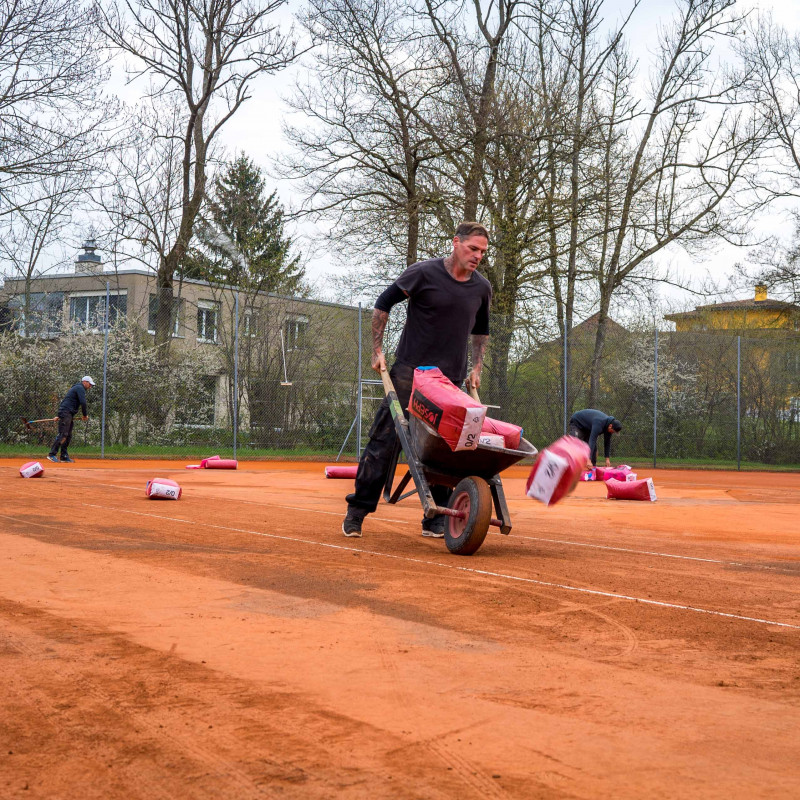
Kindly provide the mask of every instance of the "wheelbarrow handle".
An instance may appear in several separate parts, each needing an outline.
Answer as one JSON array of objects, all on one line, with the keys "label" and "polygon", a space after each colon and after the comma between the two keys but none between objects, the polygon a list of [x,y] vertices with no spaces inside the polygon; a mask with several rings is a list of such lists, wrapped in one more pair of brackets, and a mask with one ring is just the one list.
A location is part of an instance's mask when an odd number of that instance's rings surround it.
[{"label": "wheelbarrow handle", "polygon": [[380,372],[382,383],[383,381],[384,391],[387,396],[392,392],[396,392],[392,381],[387,370],[383,368]]}]

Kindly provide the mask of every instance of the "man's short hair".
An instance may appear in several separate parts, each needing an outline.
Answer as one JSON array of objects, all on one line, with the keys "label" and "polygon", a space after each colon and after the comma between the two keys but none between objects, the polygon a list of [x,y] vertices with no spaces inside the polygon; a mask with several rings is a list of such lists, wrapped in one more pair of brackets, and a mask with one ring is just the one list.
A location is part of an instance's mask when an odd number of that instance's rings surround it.
[{"label": "man's short hair", "polygon": [[473,236],[482,236],[489,240],[489,234],[485,226],[477,222],[471,221],[459,223],[454,235],[462,241],[463,241]]},{"label": "man's short hair", "polygon": [[615,432],[619,432],[622,428],[622,424],[616,419],[614,419],[611,424],[612,428]]}]

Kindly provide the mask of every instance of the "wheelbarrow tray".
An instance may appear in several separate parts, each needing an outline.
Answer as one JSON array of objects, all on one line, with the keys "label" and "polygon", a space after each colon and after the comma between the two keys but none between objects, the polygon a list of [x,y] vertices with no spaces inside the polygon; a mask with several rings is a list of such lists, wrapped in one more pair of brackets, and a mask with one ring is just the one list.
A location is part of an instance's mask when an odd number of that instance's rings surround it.
[{"label": "wheelbarrow tray", "polygon": [[481,444],[474,450],[453,451],[442,437],[433,429],[417,417],[411,416],[409,422],[412,443],[415,455],[424,470],[448,474],[460,479],[469,476],[479,476],[488,481],[501,472],[526,457],[536,456],[538,450],[529,442],[522,437],[519,449],[513,449]]}]

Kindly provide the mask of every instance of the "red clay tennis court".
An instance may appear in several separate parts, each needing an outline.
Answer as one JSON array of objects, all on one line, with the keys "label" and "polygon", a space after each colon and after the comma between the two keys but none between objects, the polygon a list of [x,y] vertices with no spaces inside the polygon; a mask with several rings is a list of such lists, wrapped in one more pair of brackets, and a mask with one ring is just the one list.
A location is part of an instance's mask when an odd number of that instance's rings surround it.
[{"label": "red clay tennis court", "polygon": [[[0,796],[7,798],[651,798],[787,798],[800,796],[800,476],[796,474],[654,471],[657,503],[607,502],[603,484],[580,484],[574,494],[550,510],[523,497],[525,467],[503,473],[514,529],[508,538],[492,532],[475,557],[453,557],[441,541],[420,537],[420,503],[413,497],[368,517],[361,540],[344,539],[339,529],[350,482],[326,480],[320,463],[242,463],[238,472],[183,470],[184,462],[91,462],[46,466],[43,480],[19,479],[20,460],[1,460],[0,651],[5,701],[0,716]],[[144,483],[155,476],[176,479],[184,489],[181,501],[149,501]]]}]

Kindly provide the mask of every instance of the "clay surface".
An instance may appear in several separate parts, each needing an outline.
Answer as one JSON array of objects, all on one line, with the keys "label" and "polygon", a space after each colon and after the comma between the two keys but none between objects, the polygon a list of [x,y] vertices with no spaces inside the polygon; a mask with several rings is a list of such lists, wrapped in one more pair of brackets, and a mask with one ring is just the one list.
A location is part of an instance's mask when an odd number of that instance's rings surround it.
[{"label": "clay surface", "polygon": [[[800,788],[800,475],[637,470],[655,480],[657,503],[608,502],[604,483],[579,483],[573,494],[551,509],[524,497],[525,468],[511,468],[503,478],[514,527],[508,538],[491,532],[476,556],[450,556],[442,541],[420,536],[421,509],[415,497],[379,509],[365,521],[363,539],[345,539],[340,528],[350,482],[325,480],[323,463],[240,462],[238,472],[185,471],[185,462],[83,462],[54,466],[40,482],[19,480],[19,460],[0,460],[0,680],[0,798],[166,798],[519,798],[797,798]],[[178,480],[184,491],[180,503],[152,503],[143,488],[153,474]]]}]

